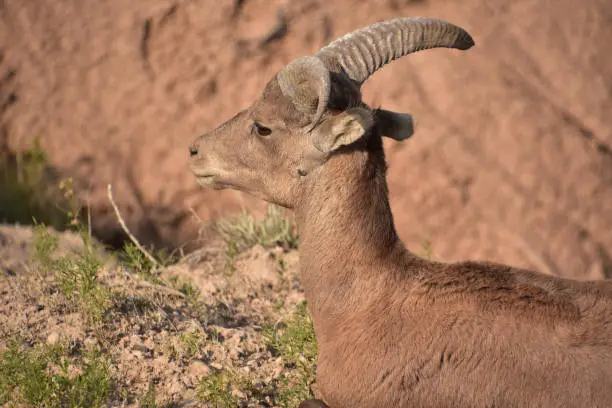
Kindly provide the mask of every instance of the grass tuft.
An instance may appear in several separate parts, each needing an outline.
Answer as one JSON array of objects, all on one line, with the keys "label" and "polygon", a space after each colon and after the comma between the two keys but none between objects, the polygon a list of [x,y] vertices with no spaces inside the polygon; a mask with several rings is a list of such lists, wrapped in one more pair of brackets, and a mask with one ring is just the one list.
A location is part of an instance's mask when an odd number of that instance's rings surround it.
[{"label": "grass tuft", "polygon": [[201,379],[197,394],[198,398],[203,402],[208,402],[219,408],[227,408],[239,406],[239,401],[237,397],[232,394],[230,377],[224,372],[215,372]]},{"label": "grass tuft", "polygon": [[86,245],[80,250],[70,255],[58,257],[53,257],[58,247],[57,238],[51,235],[47,229],[42,226],[38,226],[35,230],[34,247],[34,258],[42,268],[42,276],[53,274],[62,293],[75,309],[82,311],[90,324],[101,323],[110,304],[110,298],[109,291],[99,283],[98,275],[103,265],[101,257],[91,245]]},{"label": "grass tuft", "polygon": [[256,245],[260,245],[267,248],[277,246],[285,247],[289,249],[297,249],[298,239],[294,224],[285,216],[280,207],[270,204],[263,219],[259,221],[246,213],[239,214],[238,216],[217,222],[216,227],[217,230],[227,243],[234,243],[236,252],[242,252]]},{"label": "grass tuft", "polygon": [[155,264],[147,257],[143,253],[136,245],[131,242],[127,242],[124,246],[123,251],[119,253],[120,262],[127,267],[136,272],[136,274],[146,281],[157,284],[162,284],[158,276],[158,271]]},{"label": "grass tuft", "polygon": [[235,263],[239,254],[257,245],[261,245],[265,248],[269,248],[278,246],[288,249],[296,249],[298,245],[298,237],[296,229],[293,223],[285,216],[280,207],[270,204],[267,208],[266,214],[262,220],[256,220],[250,215],[244,212],[234,217],[219,221],[215,224],[215,228],[227,244],[226,257],[224,272],[225,276],[232,276],[235,271]]}]

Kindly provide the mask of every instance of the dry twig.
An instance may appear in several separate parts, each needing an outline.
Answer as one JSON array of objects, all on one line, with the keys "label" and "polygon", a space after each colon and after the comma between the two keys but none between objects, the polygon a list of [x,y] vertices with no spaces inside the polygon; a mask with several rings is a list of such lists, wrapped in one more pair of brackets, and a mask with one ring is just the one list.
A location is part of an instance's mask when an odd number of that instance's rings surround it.
[{"label": "dry twig", "polygon": [[[128,236],[133,243],[154,266],[155,268],[159,268],[160,264],[140,243],[135,236],[131,233],[122,217],[113,197],[111,184],[109,184],[107,188],[108,190],[107,194],[110,202],[115,212],[118,221],[123,230]],[[182,298],[186,297],[183,293],[172,288],[167,285],[159,285],[144,281],[140,282],[141,286],[155,287],[174,295]]]},{"label": "dry twig", "polygon": [[112,190],[112,186],[110,183],[107,188],[107,194],[110,202],[115,212],[118,221],[120,225],[123,230],[134,244],[144,255],[150,261],[156,266],[154,267],[159,267],[160,265],[158,261],[141,245],[137,239],[129,230],[125,222],[122,217],[118,208],[113,198]]}]

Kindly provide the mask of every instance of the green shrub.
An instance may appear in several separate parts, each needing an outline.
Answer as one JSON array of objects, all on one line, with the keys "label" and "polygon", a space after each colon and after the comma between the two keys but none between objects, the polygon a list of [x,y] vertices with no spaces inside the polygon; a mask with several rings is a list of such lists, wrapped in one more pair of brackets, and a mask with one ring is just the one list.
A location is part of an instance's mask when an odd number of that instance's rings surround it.
[{"label": "green shrub", "polygon": [[53,274],[62,293],[76,309],[80,309],[92,324],[101,322],[110,304],[110,298],[108,290],[99,283],[98,275],[103,265],[102,260],[94,247],[86,242],[83,248],[69,255],[58,257],[53,256],[58,247],[57,238],[51,235],[43,225],[37,225],[35,229],[34,248],[34,258],[40,265],[43,275]]},{"label": "green shrub", "polygon": [[68,353],[62,345],[41,345],[31,348],[24,346],[15,340],[10,343],[6,349],[0,352],[0,405],[9,402],[20,403],[35,407],[57,408],[64,407],[99,407],[104,405],[109,398],[114,387],[110,371],[110,362],[98,352],[90,350],[79,360],[75,359],[69,360]]},{"label": "green shrub", "polygon": [[315,381],[315,366],[317,355],[317,346],[312,319],[307,309],[305,301],[297,305],[297,310],[286,322],[284,326],[269,326],[265,328],[264,335],[267,345],[280,355],[286,368],[293,369],[289,372],[281,374],[280,381],[277,387],[277,404],[286,407],[295,407],[304,400],[312,398],[311,387]]}]

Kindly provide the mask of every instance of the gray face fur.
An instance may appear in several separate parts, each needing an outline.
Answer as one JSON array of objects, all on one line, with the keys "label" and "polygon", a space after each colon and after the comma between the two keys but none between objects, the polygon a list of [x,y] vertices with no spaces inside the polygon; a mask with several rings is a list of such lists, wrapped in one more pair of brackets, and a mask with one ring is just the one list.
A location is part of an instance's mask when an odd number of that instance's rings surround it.
[{"label": "gray face fur", "polygon": [[313,56],[302,57],[293,61],[271,79],[258,99],[251,106],[211,132],[197,138],[190,147],[191,169],[201,185],[218,189],[231,188],[244,191],[269,201],[291,208],[296,205],[302,184],[312,176],[314,170],[339,148],[356,142],[375,128],[382,135],[398,140],[407,139],[413,132],[412,118],[408,115],[382,110],[372,110],[361,101],[360,86],[368,77],[385,64],[404,55],[423,49],[441,47],[468,49],[474,44],[471,38],[463,29],[441,20],[418,18],[405,18],[378,23],[349,34],[325,47]]}]

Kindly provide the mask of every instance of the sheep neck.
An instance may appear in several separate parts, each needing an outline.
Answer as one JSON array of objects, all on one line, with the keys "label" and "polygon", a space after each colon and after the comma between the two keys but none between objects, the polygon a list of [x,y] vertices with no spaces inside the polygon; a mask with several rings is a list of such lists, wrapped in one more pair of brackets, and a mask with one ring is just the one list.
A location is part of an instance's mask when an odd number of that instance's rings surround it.
[{"label": "sheep neck", "polygon": [[391,256],[406,252],[397,236],[389,203],[385,173],[386,167],[382,146],[377,147],[347,150],[333,156],[314,175],[313,180],[303,192],[304,198],[296,208],[296,218],[300,234],[300,254],[301,280],[314,321],[332,318],[341,318],[367,305],[373,286],[382,285],[388,278],[393,269],[389,267]]}]

